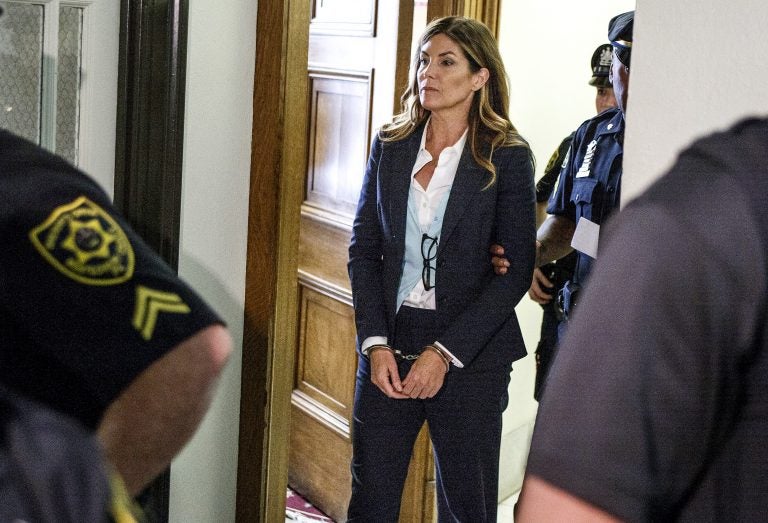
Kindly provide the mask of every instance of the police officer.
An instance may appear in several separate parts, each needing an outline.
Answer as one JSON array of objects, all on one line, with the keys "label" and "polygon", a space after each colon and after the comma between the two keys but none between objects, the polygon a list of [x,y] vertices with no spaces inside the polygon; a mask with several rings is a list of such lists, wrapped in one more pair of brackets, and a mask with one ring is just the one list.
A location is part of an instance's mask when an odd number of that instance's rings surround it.
[{"label": "police officer", "polygon": [[622,169],[623,142],[631,50],[634,11],[618,15],[610,21],[608,34],[613,52],[609,78],[613,86],[617,107],[603,112],[582,124],[575,133],[569,154],[561,172],[557,190],[550,201],[547,210],[550,215],[537,231],[537,266],[559,259],[571,251],[576,250],[576,264],[573,276],[562,289],[559,299],[565,319],[572,315],[581,289],[586,283],[598,249],[600,227],[619,206]]},{"label": "police officer", "polygon": [[[558,339],[558,326],[562,318],[562,311],[553,298],[572,276],[577,254],[571,253],[564,257],[535,269],[529,294],[531,299],[542,305],[543,311],[540,339],[535,353],[537,370],[534,391],[534,398],[540,400],[542,387],[555,352]],[[594,50],[591,60],[592,78],[587,82],[596,88],[595,105],[597,114],[617,106],[609,76],[612,53],[612,45],[603,43]],[[541,225],[546,217],[547,202],[552,194],[562,167],[566,165],[567,155],[575,132],[564,139],[548,161],[544,174],[536,184],[537,225]]]},{"label": "police officer", "polygon": [[616,107],[617,103],[614,95],[613,88],[610,78],[610,73],[612,61],[612,52],[613,46],[610,44],[602,44],[594,50],[591,60],[592,76],[588,83],[596,88],[596,97],[595,102],[597,115],[608,109]]},{"label": "police officer", "polygon": [[194,431],[208,405],[211,391],[231,349],[228,335],[219,317],[134,233],[96,183],[63,160],[10,133],[0,129],[0,235],[3,239],[0,261],[0,381],[9,388],[74,419],[99,436],[109,462],[121,473],[131,493],[136,494],[156,475],[164,470]]},{"label": "police officer", "polygon": [[[591,58],[591,65],[592,75],[588,84],[596,88],[595,97],[595,114],[599,114],[608,109],[615,108],[617,105],[613,90],[612,84],[609,78],[611,65],[612,51],[612,44],[601,44],[595,50]],[[536,197],[537,203],[546,202],[551,196],[555,187],[560,171],[565,164],[565,159],[575,132],[565,138],[551,156],[548,162],[543,176],[536,184]],[[537,206],[537,219],[543,221],[546,217],[546,205]]]},{"label": "police officer", "polygon": [[[537,373],[534,388],[534,399],[540,400],[542,388],[550,365],[555,353],[558,340],[558,326],[563,317],[561,308],[553,298],[572,277],[577,255],[572,252],[562,258],[535,269],[529,294],[530,299],[542,305],[543,313],[539,342],[535,353]],[[602,44],[595,49],[590,62],[592,74],[588,84],[595,87],[595,108],[597,114],[617,106],[610,75],[613,48],[612,44]],[[566,166],[568,154],[575,131],[563,140],[548,161],[544,174],[536,184],[536,193],[537,227],[546,219],[547,202],[553,194],[561,169]],[[495,244],[490,251],[495,254],[494,261],[497,273],[504,274],[508,263],[503,256],[503,249]]]},{"label": "police officer", "polygon": [[90,432],[97,434],[108,461],[119,473],[134,496],[165,467],[192,435],[207,408],[218,377],[231,350],[229,336],[219,317],[135,234],[94,181],[63,160],[12,134],[0,129],[0,236],[3,240],[0,265],[0,383],[11,390],[76,420]]}]

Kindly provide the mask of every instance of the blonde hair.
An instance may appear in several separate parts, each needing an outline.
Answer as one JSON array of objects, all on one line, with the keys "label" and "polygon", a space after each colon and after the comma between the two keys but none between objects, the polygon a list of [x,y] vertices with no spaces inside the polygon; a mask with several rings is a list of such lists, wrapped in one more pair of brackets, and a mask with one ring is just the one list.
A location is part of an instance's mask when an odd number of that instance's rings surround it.
[{"label": "blonde hair", "polygon": [[473,73],[485,67],[489,72],[489,78],[485,85],[475,93],[469,113],[468,140],[473,159],[492,174],[488,187],[495,182],[496,170],[491,161],[494,150],[499,147],[512,146],[522,146],[529,148],[527,143],[519,134],[508,118],[509,94],[507,77],[495,38],[487,27],[479,21],[464,17],[450,16],[433,20],[426,28],[419,40],[413,59],[409,84],[401,97],[401,112],[394,117],[392,122],[383,126],[379,134],[382,141],[397,141],[410,135],[429,118],[430,112],[421,105],[419,96],[418,69],[422,48],[430,39],[439,34],[444,34],[461,47]]}]

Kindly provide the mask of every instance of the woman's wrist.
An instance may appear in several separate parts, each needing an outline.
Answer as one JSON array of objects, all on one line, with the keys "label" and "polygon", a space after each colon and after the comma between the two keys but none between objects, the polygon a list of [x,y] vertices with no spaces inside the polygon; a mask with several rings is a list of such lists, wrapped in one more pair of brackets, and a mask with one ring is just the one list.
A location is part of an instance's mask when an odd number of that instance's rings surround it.
[{"label": "woman's wrist", "polygon": [[450,362],[448,358],[441,349],[434,345],[432,344],[424,346],[423,351],[430,350],[437,353],[443,361],[446,367],[445,373],[449,372],[450,368]]},{"label": "woman's wrist", "polygon": [[365,355],[369,360],[372,353],[377,350],[387,350],[394,355],[394,348],[387,344],[374,344],[367,348]]}]

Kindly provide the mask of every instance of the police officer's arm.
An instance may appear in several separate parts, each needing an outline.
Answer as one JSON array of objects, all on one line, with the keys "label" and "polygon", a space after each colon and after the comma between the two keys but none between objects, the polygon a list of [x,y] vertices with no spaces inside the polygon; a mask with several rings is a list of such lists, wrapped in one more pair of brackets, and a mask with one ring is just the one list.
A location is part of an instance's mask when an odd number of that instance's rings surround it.
[{"label": "police officer's arm", "polygon": [[[574,222],[563,216],[553,215],[547,217],[538,229],[537,233],[536,256],[535,266],[537,267],[564,257],[572,251],[571,243],[575,229]],[[495,244],[490,247],[490,252],[493,256],[491,261],[497,274],[505,274],[509,265],[503,249],[500,245]]]},{"label": "police officer's arm", "polygon": [[[530,299],[542,305],[546,304],[552,300],[552,290],[553,284],[539,268],[535,266],[531,286],[528,292]],[[547,201],[536,202],[536,220],[537,230],[546,220],[548,216],[546,211],[547,207]]]},{"label": "police officer's arm", "polygon": [[[536,267],[533,272],[531,284],[527,295],[534,301],[542,305],[552,301],[552,288],[553,284],[539,268],[547,263],[557,260],[570,253],[574,249],[570,246],[575,227],[571,220],[562,216],[554,215],[546,218],[537,231]],[[493,245],[491,251],[494,256],[492,260],[495,272],[499,274],[504,274],[509,263],[503,257],[503,250]]]},{"label": "police officer's arm", "polygon": [[98,428],[98,435],[109,461],[121,475],[130,493],[136,495],[154,478],[168,467],[172,459],[190,439],[208,408],[218,378],[231,352],[231,341],[228,331],[222,325],[214,325],[203,329],[180,343],[141,373],[117,398],[108,408]]},{"label": "police officer's arm", "polygon": [[[571,242],[577,224],[564,216],[546,216],[536,232],[536,267],[558,260],[572,251]],[[491,260],[495,274],[506,274],[510,263],[504,255],[504,250],[501,245],[493,244],[489,249],[492,255]],[[539,211],[537,206],[537,218],[535,222],[539,223]]]},{"label": "police officer's arm", "polygon": [[575,229],[575,223],[570,219],[564,216],[556,215],[552,215],[547,218],[537,231],[537,246],[536,267],[543,265],[561,258],[573,251],[571,243]]},{"label": "police officer's arm", "polygon": [[515,522],[524,523],[541,523],[567,521],[574,523],[618,523],[620,520],[588,502],[569,493],[535,476],[526,476],[518,503],[516,504],[514,518]]},{"label": "police officer's arm", "polygon": [[536,202],[536,224],[537,230],[541,226],[548,216],[546,211],[547,207],[547,201],[543,201],[541,202]]}]

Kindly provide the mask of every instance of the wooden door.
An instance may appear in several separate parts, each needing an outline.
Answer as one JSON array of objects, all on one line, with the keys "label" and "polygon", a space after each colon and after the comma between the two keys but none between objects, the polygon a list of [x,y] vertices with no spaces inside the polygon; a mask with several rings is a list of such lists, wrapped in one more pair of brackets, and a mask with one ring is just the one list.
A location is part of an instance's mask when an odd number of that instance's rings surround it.
[{"label": "wooden door", "polygon": [[[345,269],[354,200],[361,181],[371,131],[389,118],[407,81],[415,5],[425,19],[459,11],[454,0],[289,0],[259,3],[254,101],[253,152],[251,178],[238,468],[237,521],[278,521],[283,517],[286,479],[333,517],[343,521],[349,494],[349,430],[355,360],[350,291]],[[427,439],[423,433],[415,450],[402,510],[402,521],[432,521],[434,517],[432,470]],[[364,135],[362,151],[355,133]],[[342,140],[350,131],[354,130],[350,142]]]},{"label": "wooden door", "polygon": [[[298,253],[298,327],[296,335],[296,366],[291,402],[291,428],[288,475],[289,483],[336,520],[344,521],[350,492],[351,420],[356,367],[355,330],[351,294],[346,267],[351,228],[373,131],[391,118],[407,80],[413,19],[413,0],[313,0],[310,25],[307,72],[309,104],[308,154],[305,190],[301,211]],[[414,459],[403,506],[403,521],[421,521],[425,497],[431,490],[431,467],[426,436],[422,434]]]}]

